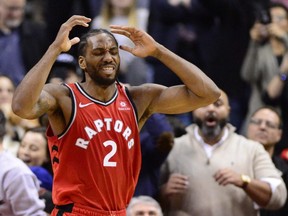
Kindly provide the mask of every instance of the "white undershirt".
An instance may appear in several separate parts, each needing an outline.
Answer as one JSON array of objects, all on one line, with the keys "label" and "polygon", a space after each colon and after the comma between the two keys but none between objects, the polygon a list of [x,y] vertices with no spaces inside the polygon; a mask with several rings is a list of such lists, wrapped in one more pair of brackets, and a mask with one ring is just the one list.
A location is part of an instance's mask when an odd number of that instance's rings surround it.
[{"label": "white undershirt", "polygon": [[201,136],[199,134],[199,127],[195,127],[194,132],[195,137],[198,142],[202,145],[205,151],[208,158],[211,158],[213,151],[217,148],[222,145],[227,138],[228,136],[228,130],[225,126],[223,133],[223,135],[220,140],[220,141],[212,145],[205,143],[205,142]]}]

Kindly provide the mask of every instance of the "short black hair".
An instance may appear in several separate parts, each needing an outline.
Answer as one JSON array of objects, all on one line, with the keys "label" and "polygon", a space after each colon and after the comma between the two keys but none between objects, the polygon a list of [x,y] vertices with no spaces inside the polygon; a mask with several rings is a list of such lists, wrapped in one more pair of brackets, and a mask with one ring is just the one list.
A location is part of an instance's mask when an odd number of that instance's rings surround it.
[{"label": "short black hair", "polygon": [[[85,34],[80,37],[80,41],[78,45],[78,57],[80,56],[84,56],[85,52],[86,52],[87,44],[87,39],[90,37],[103,33],[107,34],[113,38],[115,42],[117,47],[118,47],[118,42],[115,37],[111,32],[106,29],[100,28],[96,28],[98,29],[92,29],[90,30]],[[82,82],[86,81],[85,74],[82,69]]]},{"label": "short black hair", "polygon": [[106,29],[99,28],[97,29],[92,29],[82,36],[81,35],[80,41],[78,45],[78,57],[82,55],[82,57],[85,53],[87,45],[87,40],[89,37],[97,35],[103,33],[110,35],[114,40],[118,48],[118,43],[115,37],[111,32]]}]

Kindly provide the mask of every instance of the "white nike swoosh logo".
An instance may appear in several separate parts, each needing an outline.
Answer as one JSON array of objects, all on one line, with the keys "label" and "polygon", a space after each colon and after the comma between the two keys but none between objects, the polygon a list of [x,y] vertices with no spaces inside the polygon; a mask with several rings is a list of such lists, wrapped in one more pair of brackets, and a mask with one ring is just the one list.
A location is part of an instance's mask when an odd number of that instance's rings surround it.
[{"label": "white nike swoosh logo", "polygon": [[88,106],[95,103],[93,103],[93,102],[85,104],[82,104],[80,101],[79,106],[81,108],[83,108]]}]

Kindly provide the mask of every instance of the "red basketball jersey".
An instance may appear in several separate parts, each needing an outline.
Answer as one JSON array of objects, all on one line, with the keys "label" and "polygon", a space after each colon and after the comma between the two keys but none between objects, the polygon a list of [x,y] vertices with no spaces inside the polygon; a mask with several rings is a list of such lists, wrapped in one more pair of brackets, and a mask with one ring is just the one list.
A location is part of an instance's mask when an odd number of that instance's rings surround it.
[{"label": "red basketball jersey", "polygon": [[70,203],[77,203],[94,208],[108,211],[125,209],[131,198],[134,192],[141,166],[141,152],[136,110],[129,98],[123,85],[116,83],[117,89],[113,97],[107,102],[101,102],[88,95],[78,83],[66,85],[71,92],[72,104],[72,115],[69,123],[65,131],[58,136],[54,136],[50,127],[48,127],[47,133],[54,173],[53,194],[53,200],[56,205],[62,205]]}]

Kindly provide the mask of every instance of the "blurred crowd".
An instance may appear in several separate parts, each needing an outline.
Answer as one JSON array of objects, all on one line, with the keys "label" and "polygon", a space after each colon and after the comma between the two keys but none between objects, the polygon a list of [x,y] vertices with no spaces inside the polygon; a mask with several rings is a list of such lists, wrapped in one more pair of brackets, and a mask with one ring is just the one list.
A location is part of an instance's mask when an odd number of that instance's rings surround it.
[{"label": "blurred crowd", "polygon": [[[14,90],[25,75],[40,59],[56,36],[61,24],[74,14],[81,14],[93,19],[89,28],[105,28],[109,29],[109,25],[123,25],[132,26],[145,30],[158,42],[185,59],[199,66],[223,91],[222,97],[215,103],[190,113],[175,115],[154,114],[148,120],[140,133],[142,157],[142,166],[135,194],[127,210],[127,215],[132,216],[140,215],[203,216],[208,215],[227,216],[256,215],[266,216],[271,215],[288,216],[287,191],[288,173],[288,0],[219,0],[215,1],[195,0],[56,0],[0,0],[0,113],[0,123],[5,119],[5,129],[0,129],[0,215],[11,215],[3,210],[10,195],[17,196],[10,191],[4,196],[4,187],[10,188],[8,183],[3,184],[7,172],[2,154],[6,151],[15,158],[9,158],[10,163],[21,164],[21,169],[17,171],[19,178],[14,184],[23,185],[23,191],[18,193],[18,198],[11,202],[11,208],[23,201],[23,206],[14,209],[14,215],[49,215],[54,207],[52,198],[53,176],[49,151],[45,134],[48,121],[47,116],[42,116],[38,119],[22,119],[14,114],[11,107]],[[170,86],[181,84],[180,79],[159,62],[152,58],[140,59],[127,52],[120,50],[121,61],[119,81],[128,85],[139,85],[149,82]],[[68,52],[60,54],[51,70],[47,83],[64,83],[81,82],[83,75],[76,56],[77,45]],[[90,29],[77,27],[71,31],[71,37],[81,36]],[[127,37],[115,35],[119,44],[133,45]],[[246,190],[246,184],[256,185],[257,191]],[[30,180],[25,184],[20,182],[28,172]],[[23,161],[31,170],[23,169]],[[32,187],[38,192],[27,190]],[[32,199],[28,203],[26,195]],[[14,181],[11,175],[8,181]]]}]

